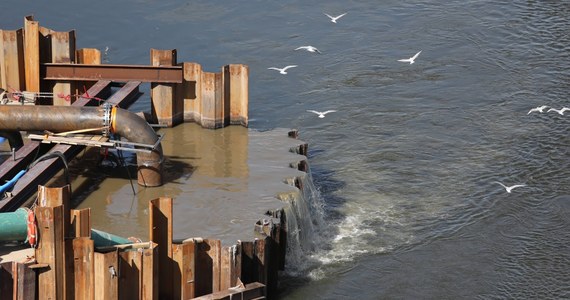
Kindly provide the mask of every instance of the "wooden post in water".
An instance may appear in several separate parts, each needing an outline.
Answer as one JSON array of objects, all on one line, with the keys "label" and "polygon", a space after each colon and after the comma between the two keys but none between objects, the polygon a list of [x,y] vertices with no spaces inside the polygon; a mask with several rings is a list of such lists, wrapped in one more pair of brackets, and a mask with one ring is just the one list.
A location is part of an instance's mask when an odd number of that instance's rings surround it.
[{"label": "wooden post in water", "polygon": [[202,77],[202,69],[201,64],[184,62],[183,64],[184,80],[181,86],[184,104],[184,122],[195,122],[200,124],[201,120]]},{"label": "wooden post in water", "polygon": [[225,98],[227,98],[223,101],[229,105],[229,123],[232,124],[241,125],[247,127],[248,125],[248,99],[249,95],[248,86],[249,69],[247,65],[237,64],[231,64],[223,67]]},{"label": "wooden post in water", "polygon": [[[164,124],[170,127],[177,125],[183,121],[183,101],[181,97],[176,97],[175,92],[176,89],[174,84],[162,83],[151,83],[152,116],[159,124]],[[177,64],[176,50],[163,50],[151,49],[151,66],[173,66]]]},{"label": "wooden post in water", "polygon": [[195,297],[195,279],[196,271],[195,267],[196,259],[196,243],[192,239],[188,241],[185,241],[181,244],[173,244],[173,261],[174,259],[173,268],[173,299],[190,299]]},{"label": "wooden post in water", "polygon": [[173,299],[173,278],[172,263],[173,259],[172,248],[172,239],[173,235],[172,222],[173,207],[172,198],[162,197],[149,201],[149,216],[150,220],[149,225],[150,240],[159,245],[158,254],[159,272],[159,283],[160,299]]},{"label": "wooden post in water", "polygon": [[94,279],[95,299],[98,300],[114,300],[119,299],[118,285],[119,277],[118,249],[112,250],[114,251],[103,253],[95,252],[94,255],[95,281]]},{"label": "wooden post in water", "polygon": [[[51,44],[51,63],[66,63],[70,64],[75,62],[75,31],[68,32],[53,32],[50,34]],[[53,93],[53,105],[70,106],[75,99],[73,96],[76,90],[71,81],[59,81],[54,84],[52,89]]]},{"label": "wooden post in water", "polygon": [[202,78],[201,109],[201,124],[203,128],[214,129],[223,127],[224,125],[223,111],[224,111],[223,95],[222,74],[218,73],[202,72]]},{"label": "wooden post in water", "polygon": [[40,92],[40,72],[39,68],[40,64],[39,35],[39,23],[33,20],[33,16],[26,16],[24,22],[25,23],[24,30],[24,49],[25,71],[25,90],[32,92]]},{"label": "wooden post in water", "polygon": [[23,45],[23,30],[21,29],[16,31],[12,31],[0,30],[0,88],[12,93],[14,90],[23,90],[25,86],[24,50]]}]

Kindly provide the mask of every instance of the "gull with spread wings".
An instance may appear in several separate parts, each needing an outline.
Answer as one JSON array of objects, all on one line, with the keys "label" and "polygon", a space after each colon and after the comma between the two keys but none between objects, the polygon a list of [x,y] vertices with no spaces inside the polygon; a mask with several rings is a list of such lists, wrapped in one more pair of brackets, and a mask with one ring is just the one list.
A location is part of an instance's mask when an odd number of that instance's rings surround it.
[{"label": "gull with spread wings", "polygon": [[271,70],[275,70],[279,71],[280,74],[287,74],[286,70],[290,68],[298,67],[296,66],[298,65],[289,65],[283,68],[273,67],[272,67],[267,68]]},{"label": "gull with spread wings", "polygon": [[324,118],[326,114],[333,112],[336,112],[336,110],[328,110],[324,112],[321,112],[313,110],[307,110],[307,112],[311,112],[317,114],[319,118]]},{"label": "gull with spread wings", "polygon": [[419,55],[422,51],[420,51],[415,54],[415,55],[410,58],[406,59],[401,59],[397,61],[404,62],[410,62],[408,63],[412,64],[416,61],[415,60]]}]

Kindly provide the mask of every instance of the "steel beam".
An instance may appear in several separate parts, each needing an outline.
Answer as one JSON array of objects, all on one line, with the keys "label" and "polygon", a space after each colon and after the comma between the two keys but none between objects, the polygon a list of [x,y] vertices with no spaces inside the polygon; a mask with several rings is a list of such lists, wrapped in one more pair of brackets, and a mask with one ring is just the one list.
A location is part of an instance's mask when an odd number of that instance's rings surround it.
[{"label": "steel beam", "polygon": [[41,71],[40,75],[43,80],[80,81],[89,81],[108,80],[121,82],[134,81],[158,83],[183,83],[183,70],[182,66],[157,66],[135,65],[118,65],[106,64],[96,65],[45,63],[41,65]]}]

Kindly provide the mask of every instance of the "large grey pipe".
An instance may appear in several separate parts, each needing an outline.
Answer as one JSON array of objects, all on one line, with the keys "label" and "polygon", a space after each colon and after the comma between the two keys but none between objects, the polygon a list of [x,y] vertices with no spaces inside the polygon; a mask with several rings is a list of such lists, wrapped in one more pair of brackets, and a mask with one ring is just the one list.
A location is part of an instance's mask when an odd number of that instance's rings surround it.
[{"label": "large grey pipe", "polygon": [[[107,107],[41,106],[20,106],[0,105],[0,130],[11,131],[25,131],[46,130],[54,132],[63,132],[84,129],[103,128],[102,133],[110,132],[118,134],[131,142],[150,145],[154,145],[160,139],[152,127],[143,119],[134,113],[115,107],[111,109]],[[145,186],[162,186],[162,164],[163,158],[162,149],[160,144],[149,153],[137,152],[138,178],[138,184]]]}]

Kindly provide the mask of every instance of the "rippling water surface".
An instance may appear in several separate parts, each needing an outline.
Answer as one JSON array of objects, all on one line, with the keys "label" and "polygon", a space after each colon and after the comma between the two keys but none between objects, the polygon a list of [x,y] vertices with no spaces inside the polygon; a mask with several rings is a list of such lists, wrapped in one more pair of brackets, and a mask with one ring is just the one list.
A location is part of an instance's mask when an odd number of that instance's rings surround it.
[{"label": "rippling water surface", "polygon": [[[442,298],[519,299],[570,298],[570,196],[568,151],[570,116],[553,113],[527,114],[530,109],[543,104],[557,108],[569,106],[570,74],[570,4],[566,1],[335,1],[308,3],[304,1],[120,1],[107,1],[42,3],[9,0],[0,14],[3,29],[21,28],[24,15],[33,14],[41,24],[58,31],[77,29],[78,47],[109,48],[104,61],[121,64],[146,64],[149,60],[149,48],[178,49],[178,61],[196,61],[207,71],[216,71],[226,63],[244,63],[250,67],[250,129],[299,128],[302,139],[310,144],[309,156],[314,183],[324,200],[327,224],[322,234],[324,246],[294,268],[283,282],[282,299],[394,299]],[[508,194],[495,181],[527,185]],[[267,68],[292,64],[299,65],[284,76]],[[292,50],[310,44],[322,50],[322,55]],[[323,120],[305,111],[336,109]],[[349,12],[336,24],[332,24],[322,12],[334,15]],[[422,51],[414,65],[396,62]],[[134,109],[146,109],[147,105],[140,101]]]}]

